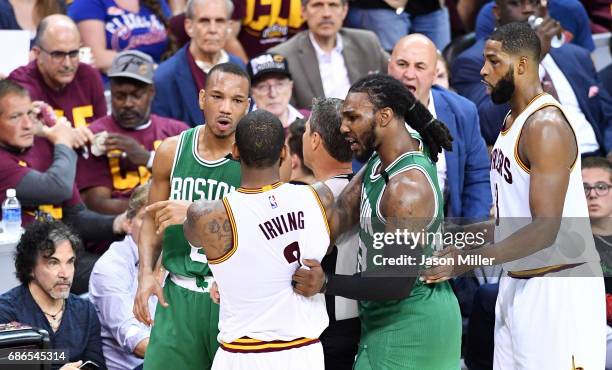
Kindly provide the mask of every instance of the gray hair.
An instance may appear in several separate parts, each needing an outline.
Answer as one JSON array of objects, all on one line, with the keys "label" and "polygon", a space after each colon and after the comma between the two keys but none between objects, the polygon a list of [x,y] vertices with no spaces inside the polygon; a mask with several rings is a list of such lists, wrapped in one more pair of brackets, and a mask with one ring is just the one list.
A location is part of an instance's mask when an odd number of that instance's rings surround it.
[{"label": "gray hair", "polygon": [[[207,0],[189,0],[186,6],[186,8],[185,12],[186,18],[191,19],[193,20],[195,16],[195,12],[194,8],[197,3],[201,3]],[[227,14],[228,12],[227,19],[230,19],[233,13],[234,9],[234,5],[232,1],[230,0],[224,0],[226,6]]]},{"label": "gray hair", "polygon": [[322,138],[324,148],[333,158],[341,162],[349,162],[352,158],[352,152],[349,144],[340,131],[340,127],[342,123],[341,108],[344,100],[335,98],[322,98],[313,100],[312,111],[309,120],[311,134],[317,132]]}]

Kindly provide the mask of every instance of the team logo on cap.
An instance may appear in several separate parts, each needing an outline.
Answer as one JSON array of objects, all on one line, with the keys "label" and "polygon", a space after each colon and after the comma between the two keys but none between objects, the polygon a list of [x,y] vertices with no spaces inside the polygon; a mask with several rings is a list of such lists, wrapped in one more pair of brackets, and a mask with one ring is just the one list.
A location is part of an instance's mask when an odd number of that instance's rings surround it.
[{"label": "team logo on cap", "polygon": [[138,69],[139,74],[144,75],[146,75],[148,72],[148,65],[146,64],[141,64]]}]

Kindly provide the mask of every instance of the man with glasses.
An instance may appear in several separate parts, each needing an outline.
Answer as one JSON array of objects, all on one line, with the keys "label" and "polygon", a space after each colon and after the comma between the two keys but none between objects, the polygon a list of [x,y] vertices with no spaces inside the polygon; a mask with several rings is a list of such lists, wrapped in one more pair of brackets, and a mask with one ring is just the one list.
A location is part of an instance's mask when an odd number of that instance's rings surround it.
[{"label": "man with glasses", "polygon": [[277,54],[263,54],[250,60],[247,66],[247,70],[252,81],[251,94],[255,104],[254,109],[263,109],[269,111],[279,118],[286,132],[290,124],[297,119],[304,117],[303,113],[299,111],[290,104],[292,94],[293,82],[291,74],[289,71],[287,59],[281,55]]},{"label": "man with glasses", "polygon": [[606,369],[612,369],[612,327],[609,325],[612,324],[612,190],[612,163],[604,158],[598,157],[588,157],[582,163],[582,172],[583,184],[589,210],[589,215],[596,248],[600,255],[602,268],[604,275],[604,281],[606,294],[607,308],[607,322],[608,324],[606,365]]},{"label": "man with glasses", "polygon": [[229,0],[190,0],[187,4],[185,14],[185,29],[191,41],[170,58],[159,66],[155,73],[154,80],[157,92],[153,102],[152,109],[153,113],[166,117],[170,117],[185,122],[192,127],[201,124],[206,121],[198,104],[198,93],[204,90],[208,74],[215,65],[228,62],[244,67],[244,63],[237,57],[228,53],[223,49],[230,32],[230,17],[233,11],[233,3]]},{"label": "man with glasses", "polygon": [[85,127],[98,118],[106,116],[107,110],[101,77],[95,69],[86,64],[79,62],[79,50],[81,43],[79,31],[71,19],[63,15],[55,14],[44,18],[38,26],[36,42],[32,50],[35,58],[32,62],[13,71],[8,78],[25,87],[33,100],[42,100],[52,106],[58,116],[65,116],[75,128]]}]

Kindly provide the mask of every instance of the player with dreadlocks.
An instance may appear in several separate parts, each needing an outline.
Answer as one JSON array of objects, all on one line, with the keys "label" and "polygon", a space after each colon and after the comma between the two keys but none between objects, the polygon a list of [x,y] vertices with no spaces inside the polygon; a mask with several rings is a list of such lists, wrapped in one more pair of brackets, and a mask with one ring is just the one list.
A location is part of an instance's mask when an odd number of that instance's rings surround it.
[{"label": "player with dreadlocks", "polygon": [[[299,269],[294,276],[296,292],[307,296],[319,291],[358,300],[362,329],[359,349],[354,369],[416,369],[455,370],[459,368],[460,352],[461,320],[458,303],[448,283],[426,285],[416,278],[423,267],[420,263],[432,254],[434,246],[433,240],[419,239],[418,246],[409,240],[386,237],[407,233],[433,234],[439,232],[443,221],[443,199],[438,186],[435,162],[441,149],[451,150],[452,139],[443,123],[434,119],[427,109],[396,79],[383,75],[370,75],[356,82],[351,88],[343,105],[341,131],[351,145],[351,149],[358,159],[368,162],[343,191],[327,214],[333,238],[359,224],[359,272],[354,275],[324,275],[315,263],[304,261],[311,270]],[[314,184],[318,192],[324,185]],[[319,191],[322,197],[330,192]]]}]

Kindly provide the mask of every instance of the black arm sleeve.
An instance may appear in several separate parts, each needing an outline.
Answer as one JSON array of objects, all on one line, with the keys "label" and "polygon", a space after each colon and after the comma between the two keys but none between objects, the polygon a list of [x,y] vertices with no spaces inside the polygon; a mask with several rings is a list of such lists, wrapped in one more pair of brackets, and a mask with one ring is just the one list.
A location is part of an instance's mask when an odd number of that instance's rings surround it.
[{"label": "black arm sleeve", "polygon": [[411,290],[416,278],[415,277],[401,276],[385,277],[361,276],[361,272],[353,275],[343,275],[329,274],[325,294],[329,295],[340,296],[351,299],[360,300],[367,300],[378,301],[403,299],[409,296]]},{"label": "black arm sleeve", "polygon": [[80,235],[85,242],[112,241],[118,238],[119,236],[113,233],[113,221],[116,216],[112,215],[103,215],[87,209],[83,203],[80,203],[72,207],[64,207],[63,210],[64,214],[63,219],[64,222],[71,225]]},{"label": "black arm sleeve", "polygon": [[59,204],[71,198],[76,171],[77,155],[72,149],[62,144],[54,146],[54,155],[52,164],[45,172],[41,172],[34,170],[29,171],[16,186],[16,190],[19,195],[19,200],[24,207],[35,207],[41,204]]}]

